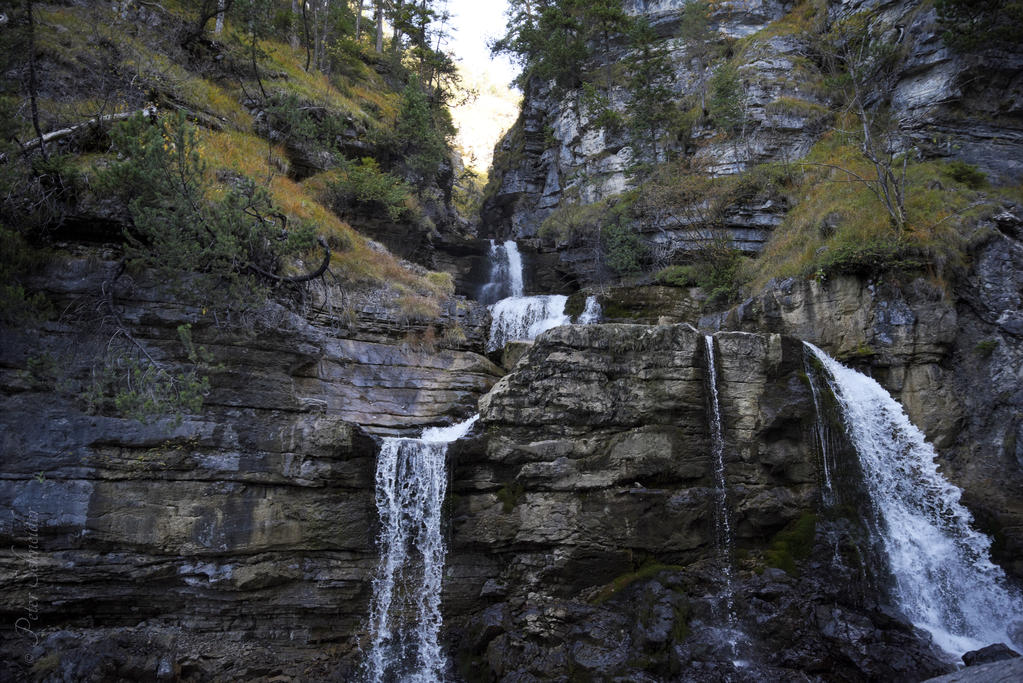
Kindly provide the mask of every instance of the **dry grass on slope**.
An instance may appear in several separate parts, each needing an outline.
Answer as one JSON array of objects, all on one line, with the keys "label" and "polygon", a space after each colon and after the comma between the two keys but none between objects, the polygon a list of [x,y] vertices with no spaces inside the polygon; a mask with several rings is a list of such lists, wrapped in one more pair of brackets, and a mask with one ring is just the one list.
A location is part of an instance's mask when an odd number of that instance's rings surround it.
[{"label": "dry grass on slope", "polygon": [[[224,31],[221,62],[193,64],[176,43],[177,31],[190,16],[183,4],[170,0],[157,4],[146,4],[137,16],[122,16],[108,2],[73,5],[35,3],[38,65],[46,80],[39,99],[43,132],[80,123],[100,115],[137,110],[155,100],[163,115],[182,109],[200,129],[201,152],[208,169],[209,192],[214,197],[224,192],[232,176],[243,175],[266,186],[275,204],[291,221],[309,223],[329,241],[333,254],[330,271],[346,286],[387,288],[415,303],[417,311],[436,311],[451,290],[434,275],[401,262],[379,245],[370,242],[318,200],[315,188],[289,179],[286,152],[262,138],[245,103],[248,95],[259,90],[251,83],[230,74],[231,68],[219,66],[232,60],[231,25]],[[280,41],[264,41],[258,46],[263,55],[260,67],[267,93],[296,99],[357,122],[369,132],[395,118],[399,97],[373,68],[359,59],[349,60],[345,76],[328,76],[316,70],[305,71],[305,54]],[[99,142],[88,148],[77,148],[71,163],[86,179],[111,157]],[[285,268],[300,273],[319,260],[318,250]],[[22,141],[36,137],[26,115],[17,123],[17,135]],[[27,109],[27,101],[7,102],[11,110]]]}]

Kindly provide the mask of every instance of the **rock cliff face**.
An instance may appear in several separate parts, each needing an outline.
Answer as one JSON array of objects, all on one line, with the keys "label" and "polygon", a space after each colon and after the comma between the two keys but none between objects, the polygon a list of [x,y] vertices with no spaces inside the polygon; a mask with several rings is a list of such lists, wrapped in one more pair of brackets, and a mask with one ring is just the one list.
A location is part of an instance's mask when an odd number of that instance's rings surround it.
[{"label": "rock cliff face", "polygon": [[[975,234],[967,273],[944,288],[926,279],[840,277],[777,282],[731,311],[707,315],[701,291],[644,285],[601,292],[606,325],[563,327],[504,351],[501,369],[484,356],[489,315],[480,305],[456,296],[437,316],[408,309],[378,291],[315,291],[223,321],[154,283],[121,281],[110,302],[98,295],[117,266],[96,249],[51,263],[31,284],[48,292],[63,315],[36,328],[4,329],[0,346],[0,506],[13,511],[0,525],[1,616],[14,631],[0,646],[0,680],[354,680],[357,676],[378,553],[373,477],[380,440],[481,413],[474,432],[448,449],[450,482],[443,512],[449,546],[444,583],[445,638],[453,680],[615,680],[660,681],[918,680],[950,671],[950,663],[890,606],[884,561],[871,543],[856,461],[830,413],[842,495],[825,500],[815,438],[815,412],[802,338],[880,379],[938,448],[942,469],[995,543],[994,558],[1023,579],[1023,221],[1006,210]],[[623,137],[596,127],[574,93],[555,95],[546,83],[529,83],[521,120],[503,142],[497,192],[485,205],[486,236],[519,239],[528,265],[528,291],[573,294],[568,308],[581,312],[589,256],[580,249],[554,249],[537,234],[543,219],[568,202],[591,202],[629,189],[629,166],[646,160]],[[906,49],[891,99],[902,130],[922,155],[960,157],[1004,181],[1023,178],[1022,64],[1013,54],[985,63],[949,53],[938,36],[931,6],[908,0],[824,2],[832,23],[868,7],[879,11]],[[770,0],[712,2],[715,39],[732,48],[746,91],[747,137],[741,148],[700,122],[677,145],[705,174],[730,175],[753,163],[802,158],[827,127],[828,102],[811,87],[799,31],[784,28],[795,3]],[[210,389],[201,412],[140,423],[91,404],[80,391],[97,372],[96,351],[127,331],[170,368],[188,365],[180,325],[209,353]],[[453,274],[459,293],[471,293],[486,279],[488,242],[428,228],[407,235],[396,225],[368,220],[365,228],[403,256]],[[672,56],[678,98],[694,94],[708,76],[678,36],[680,0],[634,0],[627,9],[647,16]],[[732,205],[723,221],[733,240],[747,253],[757,252],[789,208],[779,197],[758,196]],[[692,237],[685,224],[651,220],[640,227],[646,237],[682,244]],[[90,225],[97,243],[121,232],[119,222],[82,215],[58,239]],[[311,150],[288,149],[298,177],[323,166]],[[722,418],[722,461],[715,460],[714,415]],[[713,333],[714,375],[703,333]],[[717,414],[710,399],[712,379],[721,400]]]},{"label": "rock cliff face", "polygon": [[[981,167],[993,180],[1012,183],[1023,177],[1023,81],[1023,53],[1003,51],[981,57],[957,54],[943,44],[935,10],[912,0],[891,2],[830,0],[819,20],[830,26],[865,10],[873,11],[875,24],[891,28],[884,38],[899,46],[901,57],[889,93],[870,93],[869,99],[888,98],[907,145],[920,157],[957,158]],[[484,229],[488,235],[514,238],[550,255],[537,263],[547,279],[589,282],[585,250],[549,244],[538,235],[539,226],[556,208],[569,204],[587,204],[631,189],[630,166],[655,161],[648,150],[635,150],[627,130],[615,132],[601,127],[581,103],[579,92],[556,93],[547,82],[529,81],[518,123],[498,145],[493,173],[498,179],[497,189],[484,205]],[[744,119],[741,143],[729,139],[708,123],[699,123],[660,154],[687,156],[698,173],[713,175],[733,174],[760,163],[799,161],[831,126],[835,106],[824,93],[822,68],[807,57],[811,40],[808,27],[798,28],[792,4],[772,0],[712,2],[709,43],[723,45],[742,82]],[[726,61],[721,58],[704,69],[694,57],[694,46],[680,39],[679,14],[683,0],[625,3],[629,12],[647,17],[669,54],[674,70],[670,85],[679,102],[698,102],[709,77]],[[751,254],[759,251],[788,209],[782,197],[761,195],[735,202],[723,219],[723,228],[735,245]],[[688,245],[695,239],[692,227],[676,218],[652,216],[633,225],[646,240],[659,245]],[[613,87],[610,100],[615,111],[624,112],[630,96],[622,84]],[[624,44],[612,61],[627,56]]]},{"label": "rock cliff face", "polygon": [[[730,535],[723,539],[710,427],[708,359],[703,335],[688,325],[604,325],[560,327],[544,335],[480,403],[481,422],[470,438],[452,445],[444,606],[453,677],[468,680],[620,676],[636,680],[791,679],[799,670],[810,677],[922,679],[949,669],[927,640],[886,606],[883,567],[872,554],[859,522],[823,505],[813,439],[814,412],[799,340],[778,334],[718,333],[714,339],[724,443],[723,471]],[[196,325],[196,340],[214,349],[222,365],[204,411],[170,426],[87,414],[30,368],[29,354],[57,348],[80,329],[61,325],[32,340],[14,337],[4,351],[5,472],[0,494],[16,515],[3,529],[6,618],[26,627],[4,643],[4,676],[197,679],[299,677],[349,679],[356,677],[376,556],[373,472],[378,445],[369,432],[388,433],[398,427],[384,410],[375,421],[357,424],[357,401],[339,375],[309,369],[338,362],[342,350],[359,345],[382,346],[417,373],[437,369],[391,342],[382,312],[356,338],[286,315],[255,339],[201,326],[187,307],[162,303],[153,290],[138,289],[132,297],[121,291],[122,319],[154,348],[183,319]],[[454,350],[436,389],[475,396],[497,377],[473,351]],[[98,266],[71,262],[64,278],[48,275],[69,296]],[[391,383],[373,385],[381,403],[396,402]]]},{"label": "rock cliff face", "polygon": [[1018,576],[1023,575],[1020,559],[1023,541],[1020,531],[1023,461],[1018,368],[1023,360],[1019,315],[1023,250],[1023,225],[1015,209],[999,213],[978,228],[969,255],[970,269],[943,287],[923,278],[837,276],[823,280],[788,279],[770,284],[764,291],[724,313],[701,313],[706,300],[701,290],[646,286],[610,288],[596,295],[607,320],[651,324],[661,321],[689,322],[705,330],[738,330],[789,335],[810,341],[881,382],[898,400],[939,451],[943,472],[964,491],[964,500],[983,529],[996,540],[995,552],[1002,565]]},{"label": "rock cliff face", "polygon": [[1,367],[3,372],[0,505],[10,512],[0,529],[0,576],[4,576],[4,621],[24,627],[4,641],[2,679],[55,676],[57,680],[126,679],[243,679],[275,675],[350,678],[368,607],[372,574],[376,564],[374,474],[378,444],[371,434],[403,433],[468,413],[502,373],[480,354],[487,316],[477,305],[461,300],[443,315],[448,328],[458,323],[464,335],[426,345],[423,332],[442,320],[404,321],[393,306],[365,295],[342,320],[315,306],[305,318],[280,305],[268,305],[244,323],[220,321],[152,286],[120,287],[114,301],[124,324],[164,364],[186,361],[175,328],[190,322],[194,341],[213,354],[211,390],[202,411],[176,422],[158,416],[151,424],[84,411],[80,398],[60,386],[92,373],[93,347],[110,342],[94,325],[107,311],[94,294],[117,265],[92,259],[67,259],[39,277],[66,315],[34,333],[4,330]]},{"label": "rock cliff face", "polygon": [[[706,352],[702,335],[689,325],[561,327],[543,335],[517,366],[481,402],[481,436],[453,445],[452,522],[445,604],[460,673],[470,680],[557,680],[574,676],[655,680],[681,676],[689,680],[791,680],[795,670],[853,680],[875,677],[922,678],[947,667],[919,635],[883,606],[883,590],[865,588],[878,567],[835,561],[835,557],[863,557],[850,522],[823,510],[811,431],[814,413],[799,340],[779,335],[719,333],[715,338],[725,448],[724,467],[732,545],[722,546],[711,443]],[[732,661],[748,659],[753,667],[744,674]]]},{"label": "rock cliff face", "polygon": [[996,216],[980,237],[971,256],[973,263],[970,273],[955,284],[955,296],[922,279],[907,282],[879,279],[870,282],[849,276],[825,282],[784,281],[722,316],[709,316],[700,322],[708,327],[782,332],[810,340],[872,375],[900,400],[910,417],[937,447],[944,474],[964,490],[964,501],[977,517],[980,527],[996,539],[995,556],[1017,576],[1023,576],[1023,525],[1023,437],[1020,415],[1023,410],[1019,370],[1023,361],[1023,325],[1019,313],[1023,306],[1023,245],[1020,218],[1007,211]]}]

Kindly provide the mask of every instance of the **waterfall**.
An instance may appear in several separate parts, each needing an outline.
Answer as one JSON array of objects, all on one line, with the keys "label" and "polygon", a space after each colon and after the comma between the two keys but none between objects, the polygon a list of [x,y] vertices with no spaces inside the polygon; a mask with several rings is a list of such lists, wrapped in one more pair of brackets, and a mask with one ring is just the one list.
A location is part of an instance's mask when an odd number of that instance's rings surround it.
[{"label": "waterfall", "polygon": [[374,581],[370,615],[371,646],[364,665],[367,679],[375,683],[400,679],[412,683],[428,683],[442,680],[446,661],[438,640],[441,624],[440,595],[446,549],[441,532],[441,510],[447,483],[445,456],[449,444],[466,435],[479,416],[449,427],[426,429],[420,438],[385,438],[376,464],[376,504],[380,522],[380,559]]},{"label": "waterfall", "polygon": [[733,541],[727,499],[724,460],[724,443],[721,411],[717,383],[713,336],[704,335],[707,358],[707,370],[710,404],[710,417],[711,437],[715,482],[715,524],[717,549],[725,585],[725,614],[728,641],[734,657],[740,634],[736,626],[731,562]]},{"label": "waterfall", "polygon": [[583,311],[576,320],[576,324],[593,324],[599,322],[602,314],[602,309],[596,297],[591,295],[586,298]]},{"label": "waterfall", "polygon": [[[546,330],[573,322],[565,312],[566,296],[556,295],[523,296],[523,269],[521,255],[514,241],[509,240],[501,244],[491,241],[490,257],[491,261],[490,280],[481,290],[481,303],[488,304],[492,319],[487,347],[488,352],[500,349],[510,340],[532,340]],[[584,324],[599,321],[600,307],[595,297],[587,297],[584,311],[579,317],[579,323]],[[494,298],[504,294],[504,298]]]},{"label": "waterfall", "polygon": [[806,344],[830,376],[827,381],[840,406],[849,436],[856,448],[867,489],[878,518],[878,532],[894,578],[894,597],[912,623],[930,632],[939,646],[955,655],[1000,641],[1020,649],[1021,643],[1012,639],[1013,622],[1023,621],[1023,603],[1018,593],[1009,587],[1004,571],[990,560],[990,539],[972,528],[972,516],[960,502],[961,491],[940,475],[935,461],[936,453],[919,429],[912,424],[901,407],[875,380],[844,366],[813,345]]},{"label": "waterfall", "polygon": [[571,323],[571,318],[563,312],[568,298],[562,295],[545,295],[543,296],[517,297],[505,298],[490,307],[492,319],[487,347],[488,351],[500,349],[508,342],[514,340],[531,340],[548,329]]},{"label": "waterfall", "polygon": [[524,292],[522,259],[516,243],[511,239],[500,244],[491,239],[489,253],[490,269],[488,282],[482,286],[478,299],[481,304],[488,305],[493,304],[506,297],[522,297]]},{"label": "waterfall", "polygon": [[810,364],[804,360],[804,368],[809,382],[816,415],[815,426],[815,434],[821,462],[821,469],[823,476],[822,497],[825,505],[830,505],[834,500],[834,492],[832,483],[831,446],[832,440],[829,426],[826,420],[821,397],[821,388],[819,384],[819,379]]}]

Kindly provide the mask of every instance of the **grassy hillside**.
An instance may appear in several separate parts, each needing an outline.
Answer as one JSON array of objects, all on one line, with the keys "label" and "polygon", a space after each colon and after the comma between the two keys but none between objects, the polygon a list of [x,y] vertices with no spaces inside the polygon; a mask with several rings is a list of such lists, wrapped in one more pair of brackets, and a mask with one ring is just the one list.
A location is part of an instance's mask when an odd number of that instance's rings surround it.
[{"label": "grassy hillside", "polygon": [[[139,223],[146,220],[161,227],[184,220],[182,209],[165,206],[182,198],[153,198],[147,205],[123,185],[126,171],[145,187],[186,166],[191,176],[164,184],[171,194],[197,193],[192,221],[211,222],[214,214],[238,212],[221,242],[238,239],[238,232],[286,230],[293,245],[259,248],[273,253],[274,277],[295,276],[321,261],[320,236],[331,251],[330,274],[346,287],[382,287],[403,295],[438,299],[450,295],[448,280],[405,265],[359,233],[360,223],[383,215],[416,229],[425,219],[424,204],[439,201],[436,180],[402,167],[402,159],[419,151],[402,147],[400,131],[416,72],[397,50],[376,54],[365,24],[360,43],[352,40],[349,16],[330,17],[338,27],[319,64],[307,65],[307,51],[289,36],[301,33],[285,3],[264,3],[258,31],[241,10],[261,3],[234,3],[219,34],[212,19],[194,36],[204,2],[165,0],[161,2],[89,3],[33,3],[32,23],[23,7],[11,13],[4,31],[4,79],[0,105],[3,162],[0,176],[6,195],[0,214],[5,246],[44,257],[62,244],[83,240],[126,245],[130,254],[156,248]],[[6,306],[19,306],[18,280],[30,258],[10,259],[5,248],[4,273]],[[117,140],[123,128],[148,136],[146,125],[162,129],[163,150]],[[146,264],[182,256],[156,252],[130,263]],[[38,136],[72,127],[72,131],[40,146]],[[186,151],[172,142],[184,129],[192,143]],[[145,122],[113,120],[146,109]],[[245,194],[248,208],[229,207]],[[119,164],[134,167],[113,175]],[[444,109],[430,101],[431,111]]]}]

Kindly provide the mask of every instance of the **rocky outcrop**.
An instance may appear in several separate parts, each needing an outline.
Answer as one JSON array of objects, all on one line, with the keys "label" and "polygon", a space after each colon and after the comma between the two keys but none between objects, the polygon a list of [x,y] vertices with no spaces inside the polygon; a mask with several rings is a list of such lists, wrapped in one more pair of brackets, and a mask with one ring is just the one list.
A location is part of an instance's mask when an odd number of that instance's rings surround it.
[{"label": "rocky outcrop", "polygon": [[[495,158],[495,172],[501,173],[501,185],[484,209],[484,223],[492,233],[522,241],[535,240],[540,223],[562,203],[589,203],[630,188],[630,169],[637,161],[650,162],[648,150],[635,150],[627,131],[612,132],[595,124],[596,114],[585,109],[578,92],[556,93],[549,84],[533,80],[527,86],[521,114],[515,128],[499,143]],[[797,112],[780,114],[768,111],[767,105],[795,88],[789,83],[793,57],[799,45],[792,41],[771,40],[752,61],[744,80],[757,85],[750,91],[750,117],[771,133],[750,140],[747,147],[759,156],[779,155],[791,158],[805,154],[812,139],[811,117]],[[651,3],[627,3],[629,13],[646,16],[662,38],[674,68],[672,85],[680,100],[701,88],[706,75],[695,67],[691,48],[678,39],[679,12],[685,3],[680,0]],[[726,2],[714,4],[714,28],[719,37],[737,38],[754,33],[784,15],[783,3],[770,1],[751,3]],[[763,211],[750,206],[748,212],[737,211],[731,226],[737,231],[747,230],[747,239],[763,243],[768,230],[781,219],[768,207]],[[728,173],[742,167],[737,146],[727,141],[710,142],[704,147],[700,157],[710,173]],[[615,85],[610,99],[616,111],[624,112],[629,96],[624,87]],[[651,234],[673,227],[683,240],[687,226],[649,225]],[[693,132],[696,137],[714,138],[712,129]],[[628,49],[622,45],[616,58],[625,58]]]},{"label": "rocky outcrop", "polygon": [[[787,2],[734,0],[711,3],[709,43],[715,44],[736,69],[744,90],[742,135],[728,137],[706,117],[704,91],[709,77],[726,61],[720,58],[704,69],[694,57],[695,47],[678,38],[682,0],[625,3],[629,12],[648,18],[675,66],[670,85],[681,109],[704,108],[693,127],[671,142],[657,160],[647,148],[637,150],[626,127],[616,132],[598,126],[595,114],[587,111],[578,92],[556,93],[548,83],[528,82],[518,123],[498,145],[492,175],[500,180],[483,208],[486,235],[517,239],[546,253],[537,263],[546,278],[586,285],[598,278],[589,249],[546,241],[538,232],[544,220],[562,205],[588,204],[633,188],[630,169],[638,163],[653,163],[671,155],[687,157],[695,174],[730,175],[764,162],[790,162],[801,159],[832,125],[837,104],[828,100],[821,66],[813,61],[815,20],[830,25],[869,9],[876,27],[884,27],[883,39],[900,48],[898,70],[884,90],[868,95],[870,101],[889,99],[906,146],[922,157],[958,159],[979,166],[995,183],[1016,183],[1023,175],[1023,102],[1020,97],[1023,52],[1003,49],[967,54],[953,52],[943,43],[935,9],[915,0],[828,2],[819,17],[809,20]],[[749,253],[759,252],[789,208],[782,197],[764,194],[749,198],[736,198],[719,226],[735,246]],[[661,216],[656,211],[634,219],[632,226],[655,249],[690,250],[707,236],[678,215]],[[616,84],[609,96],[612,108],[624,115],[630,96],[623,84]],[[625,59],[629,51],[623,43],[612,61]]]},{"label": "rocky outcrop", "polygon": [[[4,329],[0,355],[0,451],[4,464],[0,482],[0,506],[11,512],[0,526],[0,573],[4,588],[3,620],[18,627],[0,649],[0,677],[5,680],[180,679],[202,680],[289,677],[347,680],[353,677],[377,559],[374,474],[379,434],[405,433],[468,414],[502,372],[474,349],[482,350],[487,314],[473,303],[454,299],[439,319],[408,318],[380,292],[351,295],[345,316],[319,301],[305,309],[272,303],[230,320],[188,304],[186,295],[122,277],[113,300],[121,325],[159,362],[170,368],[187,367],[187,350],[178,338],[178,325],[190,324],[192,342],[206,351],[210,388],[200,412],[151,415],[148,424],[120,416],[105,403],[88,400],[90,377],[104,372],[99,353],[124,337],[99,292],[117,265],[94,256],[57,261],[38,278],[63,315],[36,328]],[[457,327],[463,332],[446,338],[440,330]]]},{"label": "rocky outcrop", "polygon": [[[865,589],[871,566],[857,546],[855,524],[822,511],[815,452],[810,434],[814,413],[799,340],[775,334],[719,333],[715,340],[725,447],[724,470],[733,547],[724,551],[710,438],[707,363],[703,336],[690,326],[599,325],[561,327],[542,335],[515,368],[481,400],[480,435],[451,446],[453,462],[451,532],[445,598],[449,636],[462,675],[469,680],[532,680],[590,676],[636,680],[724,680],[790,680],[796,670],[851,680],[874,677],[921,678],[949,669],[922,637],[882,604],[883,591]],[[750,660],[749,669],[736,668],[736,659]],[[857,562],[834,561],[836,552]]]},{"label": "rocky outcrop", "polygon": [[[593,294],[601,308],[601,320],[605,322],[648,324],[688,322],[695,323],[700,317],[706,298],[701,289],[695,288],[681,289],[674,287],[652,285],[613,287],[595,290]],[[566,307],[570,312],[582,310],[587,292],[580,292],[571,296]]]},{"label": "rocky outcrop", "polygon": [[1018,312],[1023,308],[1023,247],[1020,217],[1006,210],[979,227],[971,254],[972,266],[954,283],[954,295],[927,279],[837,277],[823,281],[790,279],[780,282],[725,314],[702,317],[700,325],[705,328],[768,331],[794,335],[817,344],[836,357],[873,375],[902,403],[910,417],[937,447],[944,474],[964,491],[963,501],[972,509],[981,528],[995,539],[995,556],[1017,576],[1023,576],[1023,457],[1023,428],[1018,416],[1023,408],[1018,369],[1023,363],[1023,322]]}]

